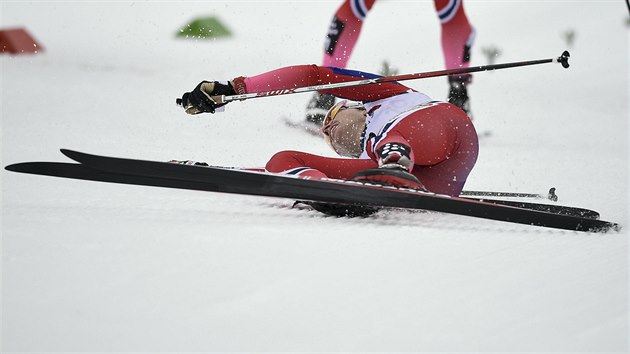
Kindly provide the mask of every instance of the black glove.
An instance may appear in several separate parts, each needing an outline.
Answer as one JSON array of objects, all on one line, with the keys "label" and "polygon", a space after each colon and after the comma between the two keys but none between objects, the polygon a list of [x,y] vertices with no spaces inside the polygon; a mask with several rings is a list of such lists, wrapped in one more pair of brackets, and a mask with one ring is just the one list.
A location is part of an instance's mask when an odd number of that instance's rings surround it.
[{"label": "black glove", "polygon": [[188,114],[211,113],[215,113],[215,109],[225,105],[226,103],[217,102],[212,98],[213,96],[234,95],[236,94],[231,83],[227,81],[227,84],[216,81],[211,82],[207,81],[201,81],[191,92],[187,92],[183,94],[181,99],[177,99],[176,103],[182,106]]},{"label": "black glove", "polygon": [[378,160],[379,168],[397,168],[406,171],[410,171],[415,163],[411,159],[411,148],[403,143],[390,142],[392,143],[387,143],[377,149],[376,153]]}]

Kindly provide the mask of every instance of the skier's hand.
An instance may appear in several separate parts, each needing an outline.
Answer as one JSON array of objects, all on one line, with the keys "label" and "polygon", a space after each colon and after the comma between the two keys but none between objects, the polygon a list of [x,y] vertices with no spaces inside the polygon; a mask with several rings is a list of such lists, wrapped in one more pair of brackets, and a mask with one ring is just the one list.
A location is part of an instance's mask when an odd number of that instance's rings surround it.
[{"label": "skier's hand", "polygon": [[207,81],[201,81],[191,92],[187,92],[182,95],[182,97],[177,99],[176,103],[184,108],[187,113],[192,115],[202,113],[215,113],[216,109],[225,105],[221,100],[221,96],[228,95],[232,95],[236,94],[231,82],[221,82],[215,81],[211,82]]},{"label": "skier's hand", "polygon": [[403,143],[389,142],[377,148],[376,153],[377,161],[379,165],[379,168],[389,168],[400,169],[406,171],[412,171],[414,164],[410,147]]}]

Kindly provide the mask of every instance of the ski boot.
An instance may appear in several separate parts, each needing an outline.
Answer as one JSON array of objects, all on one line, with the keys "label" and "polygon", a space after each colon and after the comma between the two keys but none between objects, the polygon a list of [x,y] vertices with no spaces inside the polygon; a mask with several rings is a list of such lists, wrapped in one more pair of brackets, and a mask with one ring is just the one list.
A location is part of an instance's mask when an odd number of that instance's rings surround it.
[{"label": "ski boot", "polygon": [[392,163],[389,167],[384,167],[369,169],[358,172],[352,176],[352,180],[385,186],[391,186],[401,188],[409,188],[423,191],[427,191],[424,185],[412,174],[407,171],[403,166],[394,167]]},{"label": "ski boot", "polygon": [[378,160],[379,167],[360,171],[352,176],[352,180],[381,185],[415,189],[425,191],[426,189],[422,182],[409,172],[413,167],[414,163],[411,159],[411,148],[403,143],[393,142],[389,142],[375,150]]},{"label": "ski boot", "polygon": [[448,102],[457,106],[463,110],[468,116],[472,118],[470,107],[470,103],[469,98],[467,92],[467,87],[472,81],[470,75],[461,75],[459,76],[449,76],[448,79],[450,86],[448,97]]}]

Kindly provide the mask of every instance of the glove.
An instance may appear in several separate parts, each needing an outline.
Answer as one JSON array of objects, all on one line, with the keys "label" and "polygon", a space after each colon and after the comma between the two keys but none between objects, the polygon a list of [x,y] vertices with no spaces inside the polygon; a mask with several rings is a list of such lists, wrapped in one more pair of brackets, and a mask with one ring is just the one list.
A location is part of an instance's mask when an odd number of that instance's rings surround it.
[{"label": "glove", "polygon": [[376,151],[376,155],[379,166],[379,168],[392,168],[399,169],[410,172],[413,167],[414,163],[411,158],[411,148],[403,143],[390,142],[392,143],[387,143],[380,147]]},{"label": "glove", "polygon": [[221,82],[215,81],[211,82],[207,81],[201,81],[191,92],[187,92],[183,94],[181,99],[177,99],[176,103],[184,108],[187,113],[192,115],[202,113],[215,113],[216,109],[225,105],[227,103],[216,102],[213,96],[234,95],[236,94],[235,90],[230,82]]}]

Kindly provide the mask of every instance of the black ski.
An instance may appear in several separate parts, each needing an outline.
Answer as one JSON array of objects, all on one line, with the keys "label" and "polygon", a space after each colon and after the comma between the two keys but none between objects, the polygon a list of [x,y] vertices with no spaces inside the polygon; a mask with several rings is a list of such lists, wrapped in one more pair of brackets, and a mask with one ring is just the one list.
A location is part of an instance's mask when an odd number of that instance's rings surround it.
[{"label": "black ski", "polygon": [[551,204],[535,203],[516,201],[512,201],[491,199],[479,198],[464,197],[464,199],[470,199],[495,204],[504,205],[533,210],[546,212],[550,213],[559,214],[592,219],[599,219],[600,215],[598,212],[588,209]]},{"label": "black ski", "polygon": [[[106,182],[135,185],[206,191],[217,191],[215,184],[204,182],[199,182],[167,179],[156,177],[150,177],[136,176],[117,173],[111,173],[94,169],[82,164],[70,163],[44,162],[28,162],[7,166],[6,169],[15,172],[69,178],[83,180]],[[496,204],[508,205],[516,207],[572,216],[593,219],[599,219],[600,214],[592,210],[558,205],[488,199],[466,198]]]},{"label": "black ski", "polygon": [[[447,196],[423,192],[370,185],[349,181],[330,180],[326,181],[306,180],[282,176],[235,170],[207,167],[181,165],[159,162],[108,157],[93,155],[67,150],[61,150],[65,155],[85,165],[50,163],[25,163],[8,166],[7,169],[12,171],[108,182],[187,189],[286,198],[324,203],[429,210],[496,220],[579,231],[605,231],[611,229],[620,229],[617,224],[592,218],[528,209],[520,207]],[[597,216],[596,212],[589,211],[583,215]]]}]

